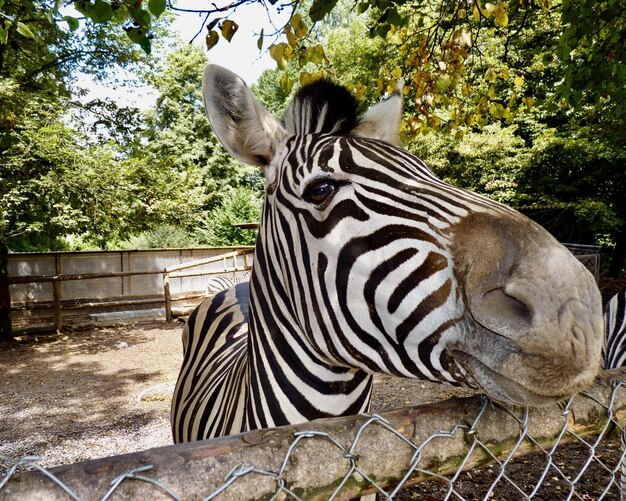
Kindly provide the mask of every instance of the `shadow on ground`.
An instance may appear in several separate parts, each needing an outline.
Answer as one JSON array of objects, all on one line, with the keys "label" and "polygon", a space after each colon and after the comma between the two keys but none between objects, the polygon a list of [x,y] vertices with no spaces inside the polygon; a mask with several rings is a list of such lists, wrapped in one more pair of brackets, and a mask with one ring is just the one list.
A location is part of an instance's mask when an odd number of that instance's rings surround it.
[{"label": "shadow on ground", "polygon": [[[57,336],[21,337],[14,344],[1,346],[0,357],[2,376],[0,380],[0,457],[18,459],[27,455],[43,455],[48,457],[47,466],[138,450],[171,443],[169,428],[169,397],[147,401],[141,400],[138,395],[156,385],[170,384],[175,381],[182,358],[180,336],[182,328],[179,324],[152,323],[145,325],[129,325],[85,331],[74,331]],[[0,466],[0,474],[7,468]]]}]

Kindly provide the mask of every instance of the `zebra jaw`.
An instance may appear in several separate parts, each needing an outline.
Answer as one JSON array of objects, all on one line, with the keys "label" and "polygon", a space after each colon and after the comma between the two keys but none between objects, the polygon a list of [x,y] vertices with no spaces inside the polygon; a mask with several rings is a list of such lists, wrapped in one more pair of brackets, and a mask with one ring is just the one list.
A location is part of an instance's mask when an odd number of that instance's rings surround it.
[{"label": "zebra jaw", "polygon": [[566,393],[552,397],[547,397],[536,393],[510,378],[492,370],[475,357],[461,351],[455,350],[451,354],[462,366],[467,371],[465,384],[473,388],[478,388],[485,392],[492,399],[507,404],[522,406],[530,405],[535,406],[542,406],[552,404],[556,402],[564,400],[570,396]]}]

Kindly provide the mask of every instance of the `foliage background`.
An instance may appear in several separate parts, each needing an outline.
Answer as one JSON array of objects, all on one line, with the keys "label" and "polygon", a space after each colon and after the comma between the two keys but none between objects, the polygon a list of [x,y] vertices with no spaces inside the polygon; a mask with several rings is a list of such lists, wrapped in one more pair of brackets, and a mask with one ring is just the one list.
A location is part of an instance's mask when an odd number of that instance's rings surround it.
[{"label": "foliage background", "polygon": [[[326,75],[346,85],[362,100],[364,109],[403,80],[406,112],[402,131],[406,147],[423,158],[446,181],[490,196],[539,218],[560,238],[605,246],[614,276],[622,270],[626,253],[626,163],[624,101],[626,94],[626,7],[624,0],[594,1],[512,0],[508,2],[397,0],[313,0],[290,4],[291,18],[277,33],[259,33],[258,47],[267,47],[278,67],[263,74],[253,89],[270,110],[280,115],[298,85]],[[251,243],[255,235],[232,228],[232,223],[257,220],[263,186],[261,174],[232,160],[213,136],[201,108],[200,77],[208,56],[195,46],[179,42],[171,34],[171,14],[178,8],[161,0],[142,2],[80,0],[51,4],[41,0],[0,1],[0,239],[11,251]],[[122,67],[158,90],[155,107],[144,112],[110,102],[81,100],[75,79],[80,70],[104,82],[118,79]],[[197,10],[206,14],[207,48],[236,36],[238,11],[254,0],[221,5],[201,4]]]}]

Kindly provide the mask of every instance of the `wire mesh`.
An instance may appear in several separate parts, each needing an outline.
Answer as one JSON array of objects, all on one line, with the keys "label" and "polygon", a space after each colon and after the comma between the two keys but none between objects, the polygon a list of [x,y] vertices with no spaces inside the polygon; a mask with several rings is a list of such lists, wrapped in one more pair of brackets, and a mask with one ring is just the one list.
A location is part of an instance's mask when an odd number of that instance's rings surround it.
[{"label": "wire mesh", "polygon": [[[40,472],[47,499],[83,499],[144,498],[148,495],[166,499],[253,499],[257,497],[276,499],[343,499],[374,492],[378,500],[441,499],[621,499],[624,493],[623,471],[626,467],[624,416],[626,405],[626,383],[617,380],[607,393],[587,392],[571,399],[559,408],[555,429],[548,414],[527,408],[505,408],[481,397],[469,418],[450,421],[436,417],[442,428],[421,438],[417,427],[411,432],[396,426],[386,417],[375,414],[363,416],[347,443],[341,429],[312,427],[291,433],[287,449],[282,451],[274,440],[268,447],[273,459],[264,465],[252,451],[255,445],[248,444],[236,463],[225,464],[233,458],[226,454],[216,460],[228,473],[219,473],[218,468],[193,467],[193,460],[200,463],[201,453],[192,453],[175,471],[176,477],[165,475],[162,465],[136,464],[115,475],[112,466],[91,466],[85,469],[106,476],[107,493],[82,497],[66,472],[40,467],[40,458],[28,457],[12,462],[7,475],[0,482],[0,499],[27,499],[36,497],[26,486],[36,485],[30,472],[29,482],[14,478],[21,469],[34,468]],[[402,463],[401,474],[391,468],[385,475],[385,465],[372,466],[372,457],[379,462],[393,456]],[[460,399],[445,407],[452,418],[468,414]],[[506,446],[493,439],[495,431],[503,426],[513,432]],[[201,489],[190,494],[182,486],[195,483]],[[316,461],[321,474],[308,464],[306,457]],[[215,450],[228,451],[228,445],[222,441]],[[322,476],[328,482],[324,489],[316,484]],[[169,456],[179,462],[183,454]],[[454,451],[446,457],[442,451]]]},{"label": "wire mesh", "polygon": [[601,247],[593,245],[573,244],[566,243],[565,246],[594,276],[596,283],[599,281],[600,271]]}]

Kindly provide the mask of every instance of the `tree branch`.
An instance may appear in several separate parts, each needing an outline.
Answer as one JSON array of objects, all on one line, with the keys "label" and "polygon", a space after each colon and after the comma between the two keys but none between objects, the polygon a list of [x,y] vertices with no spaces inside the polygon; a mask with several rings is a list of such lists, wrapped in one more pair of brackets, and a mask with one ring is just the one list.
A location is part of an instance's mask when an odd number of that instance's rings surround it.
[{"label": "tree branch", "polygon": [[66,54],[60,55],[60,56],[25,75],[25,80],[29,80],[38,75],[57,66],[60,66],[77,57],[87,55],[102,55],[111,54],[111,51],[101,50],[77,50]]}]

